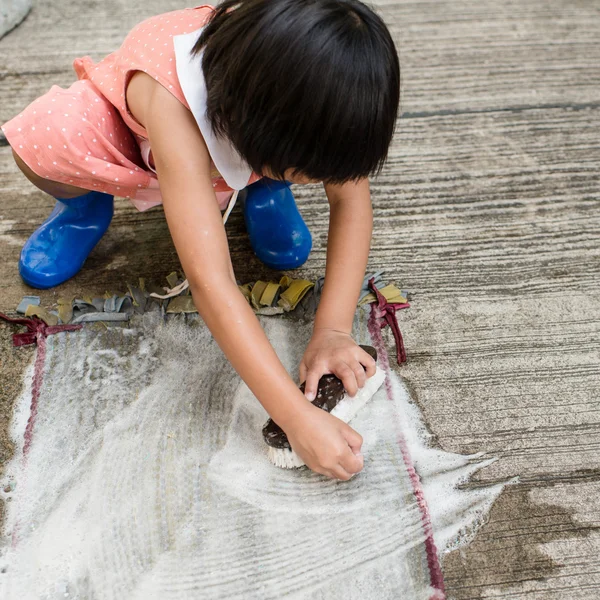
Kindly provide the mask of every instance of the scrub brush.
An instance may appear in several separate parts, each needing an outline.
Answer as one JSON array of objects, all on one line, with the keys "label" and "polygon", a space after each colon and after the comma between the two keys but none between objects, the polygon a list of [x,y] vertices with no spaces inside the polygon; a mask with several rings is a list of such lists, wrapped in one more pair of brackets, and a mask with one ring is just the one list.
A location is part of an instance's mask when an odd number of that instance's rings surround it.
[{"label": "scrub brush", "polygon": [[[385,372],[378,366],[375,374],[367,380],[364,387],[358,391],[354,397],[350,397],[345,391],[342,381],[334,375],[325,375],[319,380],[317,395],[312,404],[328,412],[346,423],[350,421],[367,402],[371,399],[381,386],[385,379]],[[261,431],[268,448],[268,457],[273,464],[282,468],[297,468],[305,464],[302,460],[293,450],[284,431],[270,418]],[[377,354],[375,348],[368,346],[361,346],[370,356],[377,360]],[[304,393],[304,383],[299,388]]]}]

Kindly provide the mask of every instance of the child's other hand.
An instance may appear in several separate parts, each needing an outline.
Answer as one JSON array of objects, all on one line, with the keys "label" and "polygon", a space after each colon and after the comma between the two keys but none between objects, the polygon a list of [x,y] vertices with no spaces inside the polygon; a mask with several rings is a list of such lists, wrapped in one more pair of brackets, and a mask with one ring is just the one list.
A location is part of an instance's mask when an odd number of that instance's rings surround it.
[{"label": "child's other hand", "polygon": [[289,441],[293,449],[311,470],[335,479],[347,480],[363,469],[364,463],[360,449],[363,441],[361,436],[344,422],[321,409],[308,404],[306,409],[301,412],[285,430]]},{"label": "child's other hand", "polygon": [[359,347],[349,334],[330,329],[319,329],[314,332],[305,352],[299,368],[301,381],[305,381],[305,395],[311,402],[316,396],[319,379],[326,374],[334,374],[342,381],[346,390],[350,396],[354,396],[360,388],[364,386],[367,378],[375,374],[376,368],[376,362],[371,356]]}]

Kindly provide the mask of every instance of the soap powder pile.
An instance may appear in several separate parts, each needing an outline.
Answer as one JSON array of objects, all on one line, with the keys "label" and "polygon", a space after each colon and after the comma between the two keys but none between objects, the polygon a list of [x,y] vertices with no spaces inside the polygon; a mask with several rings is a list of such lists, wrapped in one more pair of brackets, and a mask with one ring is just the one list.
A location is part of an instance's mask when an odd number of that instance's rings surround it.
[{"label": "soap powder pile", "polygon": [[[290,471],[275,468],[268,462],[260,431],[268,415],[231,368],[204,326],[191,327],[178,322],[162,323],[156,314],[145,314],[130,331],[112,327],[104,333],[85,331],[49,337],[47,366],[32,445],[25,465],[20,453],[29,404],[27,388],[20,402],[11,433],[18,446],[4,478],[17,483],[7,510],[1,560],[0,594],[3,598],[154,599],[310,599],[344,600],[430,599],[432,592],[424,541],[423,520],[397,440],[403,434],[423,478],[439,548],[449,545],[488,509],[500,488],[458,492],[455,487],[479,467],[470,458],[431,450],[423,440],[418,412],[398,380],[392,380],[393,400],[382,389],[351,424],[364,436],[365,470],[349,482],[333,482],[306,469]],[[312,325],[267,317],[262,323],[286,367],[295,374]],[[364,311],[358,311],[357,334],[361,343],[368,343]]]}]

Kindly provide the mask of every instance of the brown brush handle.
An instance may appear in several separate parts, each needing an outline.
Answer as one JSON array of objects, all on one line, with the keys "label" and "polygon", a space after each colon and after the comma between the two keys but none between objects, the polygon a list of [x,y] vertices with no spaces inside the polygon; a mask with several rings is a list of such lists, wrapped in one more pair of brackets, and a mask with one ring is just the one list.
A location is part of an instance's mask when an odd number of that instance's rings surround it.
[{"label": "brown brush handle", "polygon": [[[334,375],[328,374],[322,376],[319,381],[316,398],[312,402],[313,405],[326,411],[331,412],[343,398],[345,394],[345,390],[342,381]],[[262,433],[266,444],[275,448],[292,450],[284,431],[270,418],[263,428]],[[372,346],[359,346],[375,360],[377,360],[377,352]],[[300,384],[300,390],[304,393],[305,383]]]}]

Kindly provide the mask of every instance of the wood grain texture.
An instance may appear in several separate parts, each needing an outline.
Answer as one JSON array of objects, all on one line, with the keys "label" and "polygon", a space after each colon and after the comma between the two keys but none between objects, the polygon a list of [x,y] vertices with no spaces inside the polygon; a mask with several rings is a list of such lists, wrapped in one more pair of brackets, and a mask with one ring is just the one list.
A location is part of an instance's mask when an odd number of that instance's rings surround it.
[{"label": "wood grain texture", "polygon": [[[403,70],[403,113],[385,171],[372,183],[376,227],[369,267],[384,270],[410,292],[412,308],[399,314],[410,359],[401,372],[423,411],[436,444],[455,452],[484,451],[499,458],[470,486],[519,476],[519,481],[506,490],[470,546],[446,556],[444,568],[450,598],[465,600],[488,598],[551,600],[600,598],[599,556],[600,407],[600,200],[599,196],[600,56],[600,4],[594,0],[531,0],[527,2],[490,0],[382,1],[377,4],[398,42]],[[0,119],[7,119],[53,84],[67,85],[73,78],[70,67],[73,57],[89,53],[96,59],[111,51],[140,17],[180,7],[177,2],[89,2],[85,8],[63,1],[40,1],[23,25],[0,42]],[[61,295],[123,289],[126,280],[139,276],[158,279],[179,265],[160,208],[141,214],[119,200],[113,225],[76,279],[41,295],[47,305]],[[52,201],[32,188],[17,172],[7,148],[0,148],[0,309],[11,310],[28,289],[20,282],[16,267],[20,245],[50,211]],[[318,187],[295,188],[300,207],[314,236],[314,251],[299,275],[311,277],[324,273],[328,208]],[[233,259],[241,281],[272,275],[252,256],[239,211],[234,211],[228,229]]]}]

